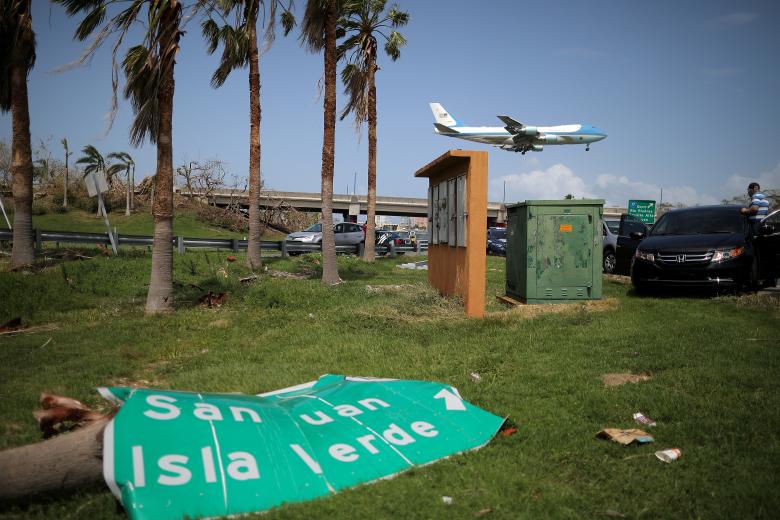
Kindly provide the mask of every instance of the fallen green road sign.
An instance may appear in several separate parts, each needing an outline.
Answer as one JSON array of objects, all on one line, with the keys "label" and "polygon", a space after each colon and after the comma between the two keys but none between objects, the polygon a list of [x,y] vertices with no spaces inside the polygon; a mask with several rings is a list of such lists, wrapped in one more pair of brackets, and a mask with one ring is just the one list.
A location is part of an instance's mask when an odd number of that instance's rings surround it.
[{"label": "fallen green road sign", "polygon": [[120,410],[106,428],[104,436],[104,477],[111,490],[121,501],[132,519],[162,518],[207,517],[262,511],[290,502],[306,501],[381,478],[487,444],[505,420],[464,401],[454,387],[432,382],[349,377],[328,374],[317,381],[257,396],[164,391],[151,389],[101,388],[102,395],[121,404]]}]

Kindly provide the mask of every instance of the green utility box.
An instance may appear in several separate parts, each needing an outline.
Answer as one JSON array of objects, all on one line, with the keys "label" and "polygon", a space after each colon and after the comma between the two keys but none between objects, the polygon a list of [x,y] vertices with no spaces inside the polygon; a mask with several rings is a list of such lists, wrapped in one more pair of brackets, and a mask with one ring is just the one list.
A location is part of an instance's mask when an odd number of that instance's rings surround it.
[{"label": "green utility box", "polygon": [[526,303],[561,303],[579,300],[600,299],[602,294],[602,226],[603,200],[531,200],[507,206],[507,221],[506,292],[508,296]]}]

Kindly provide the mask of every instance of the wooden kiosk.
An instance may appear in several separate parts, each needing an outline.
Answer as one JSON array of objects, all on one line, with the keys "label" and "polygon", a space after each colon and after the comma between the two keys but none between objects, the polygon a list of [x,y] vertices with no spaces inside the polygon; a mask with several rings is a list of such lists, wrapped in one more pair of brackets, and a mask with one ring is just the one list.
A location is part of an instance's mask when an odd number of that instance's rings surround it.
[{"label": "wooden kiosk", "polygon": [[467,316],[480,318],[484,316],[485,299],[488,154],[483,151],[450,150],[417,171],[414,176],[429,178],[428,201],[429,258],[428,263],[428,276],[430,285],[446,296],[457,295],[463,298]]}]

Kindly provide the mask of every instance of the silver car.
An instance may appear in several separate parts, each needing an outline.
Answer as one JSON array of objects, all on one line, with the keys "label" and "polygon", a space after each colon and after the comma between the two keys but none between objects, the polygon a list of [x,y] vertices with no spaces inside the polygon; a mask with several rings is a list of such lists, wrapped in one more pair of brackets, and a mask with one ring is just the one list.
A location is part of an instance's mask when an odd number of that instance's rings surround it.
[{"label": "silver car", "polygon": [[[334,231],[335,241],[336,245],[353,245],[355,246],[364,241],[364,232],[362,227],[357,224],[344,222],[334,225]],[[322,223],[317,223],[302,231],[291,233],[286,237],[286,241],[291,242],[298,242],[310,244],[317,244],[322,242]]]},{"label": "silver car", "polygon": [[620,220],[603,220],[603,272],[610,274],[615,273],[617,265],[617,259],[616,255],[617,247],[617,241],[620,224]]}]

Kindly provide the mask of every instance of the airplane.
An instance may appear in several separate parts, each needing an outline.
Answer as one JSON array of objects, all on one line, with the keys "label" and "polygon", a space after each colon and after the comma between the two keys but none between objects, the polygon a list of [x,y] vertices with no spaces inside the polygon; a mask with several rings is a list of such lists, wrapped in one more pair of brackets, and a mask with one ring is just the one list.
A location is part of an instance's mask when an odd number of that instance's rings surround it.
[{"label": "airplane", "polygon": [[502,127],[469,127],[456,120],[440,103],[429,103],[436,121],[434,125],[435,133],[449,137],[454,137],[497,146],[504,150],[518,152],[524,155],[527,151],[542,152],[545,145],[585,144],[585,151],[590,151],[590,144],[604,139],[608,136],[601,130],[593,126],[580,124],[572,124],[544,127],[526,125],[506,115],[496,116],[506,125]]}]

